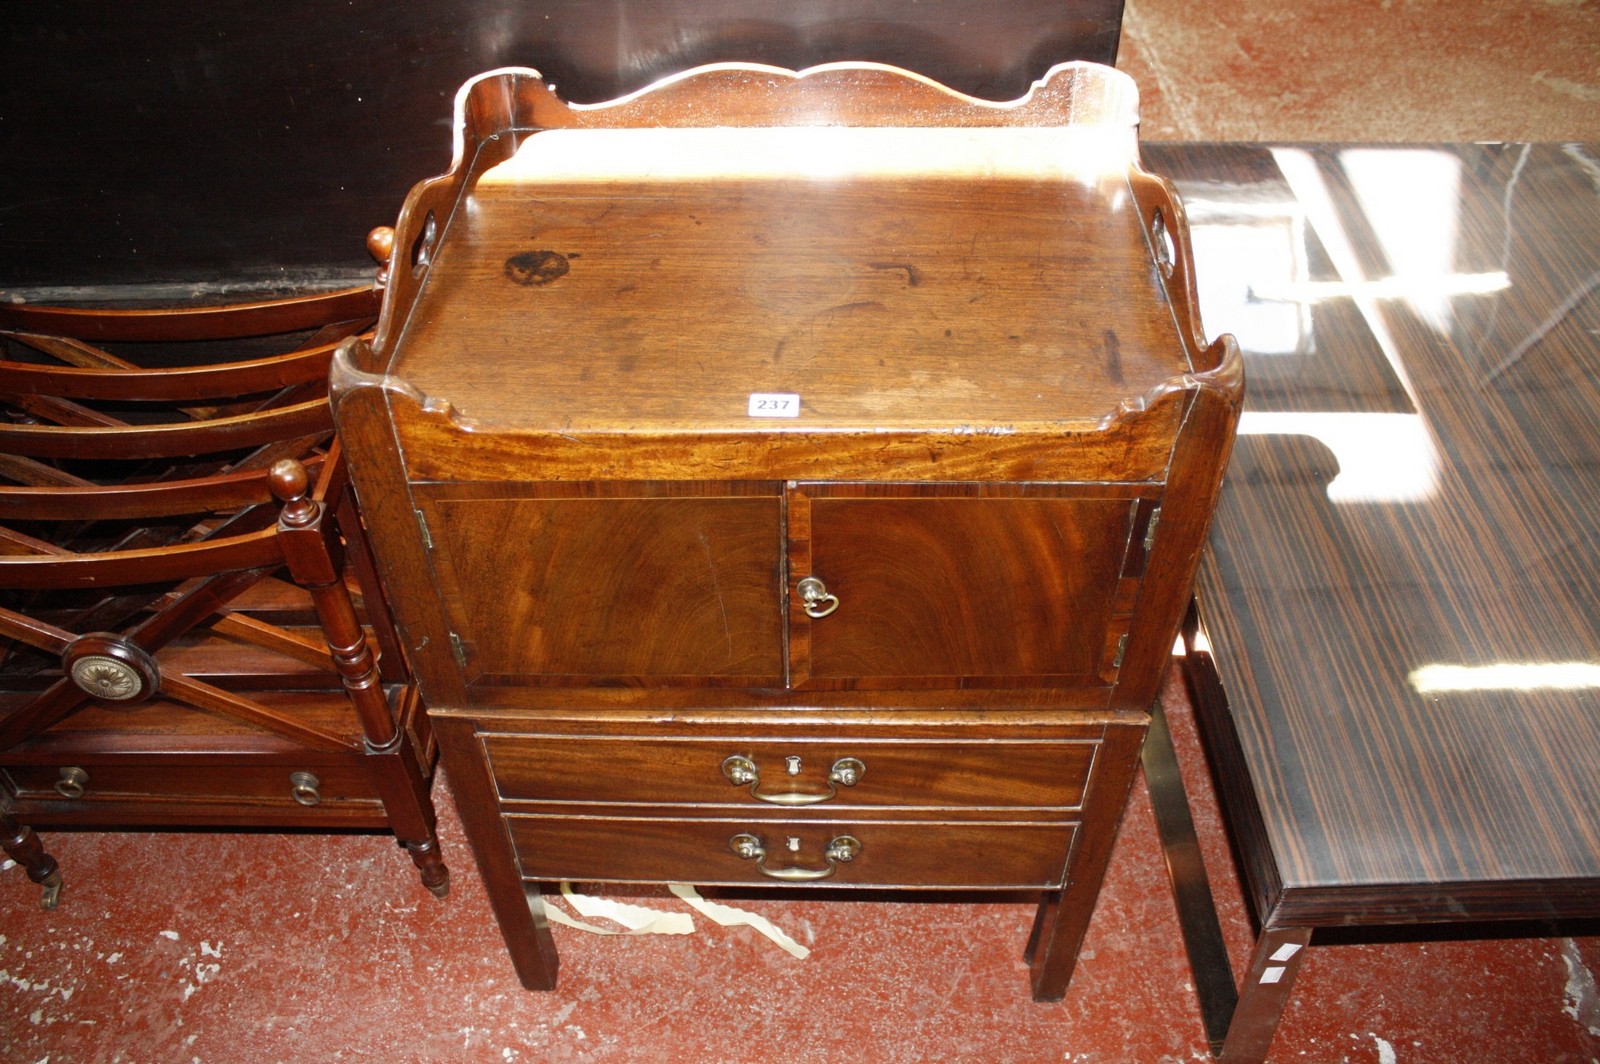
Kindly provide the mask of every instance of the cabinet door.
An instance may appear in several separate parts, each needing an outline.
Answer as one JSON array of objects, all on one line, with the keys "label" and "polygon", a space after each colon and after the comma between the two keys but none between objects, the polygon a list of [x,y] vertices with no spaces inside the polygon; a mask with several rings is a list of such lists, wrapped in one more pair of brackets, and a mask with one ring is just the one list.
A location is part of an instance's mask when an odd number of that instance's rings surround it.
[{"label": "cabinet door", "polygon": [[470,683],[499,685],[586,683],[716,683],[746,686],[782,686],[784,679],[781,565],[781,501],[776,495],[680,496],[665,488],[660,496],[583,497],[575,487],[531,485],[418,485],[417,492],[433,546],[432,555],[450,628],[461,641],[461,655]]},{"label": "cabinet door", "polygon": [[1138,501],[1123,490],[1098,486],[866,485],[803,484],[791,488],[788,513],[791,678],[796,687],[1104,685],[1115,651],[1120,602],[1132,601],[1124,571]]}]

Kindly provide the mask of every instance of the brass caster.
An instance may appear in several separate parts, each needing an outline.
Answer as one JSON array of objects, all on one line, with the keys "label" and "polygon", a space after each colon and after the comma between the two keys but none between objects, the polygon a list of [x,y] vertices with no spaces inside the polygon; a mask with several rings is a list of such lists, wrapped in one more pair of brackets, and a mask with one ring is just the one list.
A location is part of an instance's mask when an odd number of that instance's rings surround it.
[{"label": "brass caster", "polygon": [[63,884],[63,875],[57,870],[41,882],[42,892],[40,899],[40,909],[47,911],[52,911],[56,909]]},{"label": "brass caster", "polygon": [[432,895],[442,900],[448,896],[450,889],[450,885],[448,873],[447,872],[444,878],[440,883],[432,885],[427,885],[427,888]]}]

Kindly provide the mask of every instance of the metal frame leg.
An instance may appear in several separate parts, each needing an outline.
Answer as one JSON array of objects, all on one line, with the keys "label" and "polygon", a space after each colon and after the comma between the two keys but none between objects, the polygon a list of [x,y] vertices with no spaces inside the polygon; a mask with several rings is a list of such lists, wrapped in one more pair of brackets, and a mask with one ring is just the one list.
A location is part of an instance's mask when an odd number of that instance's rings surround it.
[{"label": "metal frame leg", "polygon": [[1151,709],[1152,721],[1142,754],[1142,764],[1178,912],[1179,921],[1199,1000],[1204,1025],[1213,1056],[1221,1053],[1238,1000],[1233,971],[1227,954],[1215,906],[1166,718],[1159,699]]},{"label": "metal frame leg", "polygon": [[1261,1064],[1267,1053],[1313,930],[1308,927],[1270,927],[1262,929],[1241,989],[1237,986],[1226,950],[1171,737],[1160,703],[1152,708],[1152,725],[1141,757],[1151,798],[1211,1052],[1224,1064]]},{"label": "metal frame leg", "polygon": [[1291,991],[1292,985],[1312,933],[1309,927],[1265,928],[1258,938],[1253,956],[1219,1056],[1221,1064],[1259,1064],[1264,1060]]}]

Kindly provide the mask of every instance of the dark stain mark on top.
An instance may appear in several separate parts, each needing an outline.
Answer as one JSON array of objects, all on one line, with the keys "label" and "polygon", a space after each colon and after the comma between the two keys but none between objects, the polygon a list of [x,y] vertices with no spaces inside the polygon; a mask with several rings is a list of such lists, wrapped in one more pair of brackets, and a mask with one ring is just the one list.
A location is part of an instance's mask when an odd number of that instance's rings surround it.
[{"label": "dark stain mark on top", "polygon": [[1106,372],[1113,381],[1120,383],[1123,379],[1123,373],[1120,358],[1120,341],[1114,329],[1108,328],[1103,331],[1103,338],[1106,354]]},{"label": "dark stain mark on top", "polygon": [[922,278],[921,269],[909,263],[893,262],[870,262],[866,265],[875,270],[896,270],[905,272],[908,286],[913,287],[920,285]]},{"label": "dark stain mark on top", "polygon": [[519,253],[508,258],[504,267],[505,276],[515,283],[526,286],[549,284],[567,274],[570,268],[567,256],[547,249]]}]

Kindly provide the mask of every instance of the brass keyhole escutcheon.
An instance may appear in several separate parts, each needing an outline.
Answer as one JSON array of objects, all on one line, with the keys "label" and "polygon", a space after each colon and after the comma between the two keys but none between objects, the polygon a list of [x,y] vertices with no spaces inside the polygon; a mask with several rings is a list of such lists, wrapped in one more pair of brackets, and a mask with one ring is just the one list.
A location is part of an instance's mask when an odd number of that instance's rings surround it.
[{"label": "brass keyhole escutcheon", "polygon": [[[788,806],[809,805],[827,801],[837,796],[839,786],[854,787],[866,772],[866,765],[855,757],[840,758],[833,763],[827,776],[828,788],[822,793],[786,791],[765,793],[761,789],[761,771],[751,757],[735,754],[724,759],[720,767],[725,778],[735,786],[748,788],[752,797],[767,803]],[[800,774],[802,760],[799,756],[785,756],[785,775],[792,776]]]},{"label": "brass keyhole escutcheon", "polygon": [[[825,868],[815,869],[796,867],[771,868],[766,865],[768,850],[762,839],[751,833],[741,833],[729,839],[729,848],[741,859],[754,861],[759,872],[766,877],[787,882],[802,882],[826,879],[835,874],[838,865],[853,861],[863,849],[861,842],[853,836],[843,835],[832,838],[824,849]],[[792,853],[799,849],[798,838],[790,838],[785,841],[785,848]]]},{"label": "brass keyhole escutcheon", "polygon": [[835,611],[840,605],[839,599],[828,591],[823,581],[813,576],[800,579],[795,588],[802,601],[803,609],[807,616],[816,619],[826,617]]}]

